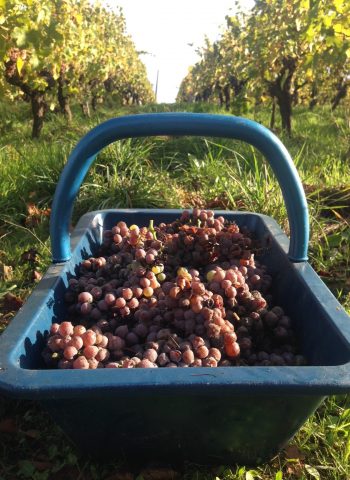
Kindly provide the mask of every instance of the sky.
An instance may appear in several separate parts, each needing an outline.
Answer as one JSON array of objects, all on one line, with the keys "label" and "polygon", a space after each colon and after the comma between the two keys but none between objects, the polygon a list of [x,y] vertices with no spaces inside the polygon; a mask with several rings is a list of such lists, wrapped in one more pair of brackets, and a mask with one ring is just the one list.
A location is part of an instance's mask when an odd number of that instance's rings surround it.
[{"label": "sky", "polygon": [[[174,102],[182,79],[186,76],[189,67],[195,63],[198,59],[195,49],[204,45],[204,38],[206,34],[210,40],[218,39],[220,32],[220,26],[225,26],[225,15],[233,14],[234,0],[108,0],[109,5],[113,7],[119,5],[123,10],[126,21],[127,31],[132,37],[138,51],[146,51],[150,54],[140,56],[146,66],[149,79],[155,89],[157,72],[159,72],[158,80],[157,101],[161,103],[170,103]],[[252,0],[241,0],[245,4],[252,4]]]}]

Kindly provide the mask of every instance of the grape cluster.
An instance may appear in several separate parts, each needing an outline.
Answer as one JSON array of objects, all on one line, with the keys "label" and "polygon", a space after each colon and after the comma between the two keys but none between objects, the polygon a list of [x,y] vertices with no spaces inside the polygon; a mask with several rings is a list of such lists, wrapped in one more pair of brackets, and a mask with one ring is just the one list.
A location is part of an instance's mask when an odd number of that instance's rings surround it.
[{"label": "grape cluster", "polygon": [[104,368],[208,367],[262,365],[303,365],[307,360],[297,352],[295,337],[290,319],[279,306],[273,306],[273,298],[268,294],[272,279],[265,269],[253,256],[259,245],[248,230],[226,220],[221,216],[215,219],[213,211],[194,209],[192,213],[184,211],[179,219],[171,223],[154,226],[152,220],[148,227],[129,226],[123,221],[104,233],[104,240],[96,256],[82,260],[77,277],[71,278],[65,296],[68,313],[66,321],[52,324],[43,355],[48,367],[87,369]]}]

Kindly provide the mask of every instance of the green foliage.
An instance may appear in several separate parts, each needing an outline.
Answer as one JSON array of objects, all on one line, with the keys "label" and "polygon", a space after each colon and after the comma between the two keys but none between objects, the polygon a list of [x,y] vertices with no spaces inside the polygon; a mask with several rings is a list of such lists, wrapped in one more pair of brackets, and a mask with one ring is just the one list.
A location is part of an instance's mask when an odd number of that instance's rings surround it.
[{"label": "green foliage", "polygon": [[180,86],[177,100],[186,102],[201,101],[214,101],[226,104],[226,108],[237,113],[245,113],[249,107],[276,99],[281,111],[282,126],[288,129],[288,125],[284,125],[284,106],[288,107],[290,116],[292,104],[314,102],[324,103],[332,100],[334,109],[336,96],[340,93],[343,99],[346,95],[347,87],[350,82],[350,2],[343,0],[257,0],[250,12],[238,11],[235,16],[227,17],[227,27],[220,39],[212,44],[206,39],[204,47],[199,51],[200,59],[190,70]]},{"label": "green foliage", "polygon": [[98,100],[102,101],[106,94],[107,82],[109,92],[116,92],[121,102],[147,102],[153,100],[153,91],[147,78],[145,68],[139,58],[131,38],[126,34],[125,21],[122,12],[109,9],[102,4],[85,0],[7,0],[6,5],[0,5],[0,55],[3,62],[0,68],[3,74],[0,84],[2,92],[13,98],[19,95],[32,101],[38,93],[45,94],[45,108],[56,109],[58,100],[67,102],[72,95],[80,103],[93,98],[95,108]]}]

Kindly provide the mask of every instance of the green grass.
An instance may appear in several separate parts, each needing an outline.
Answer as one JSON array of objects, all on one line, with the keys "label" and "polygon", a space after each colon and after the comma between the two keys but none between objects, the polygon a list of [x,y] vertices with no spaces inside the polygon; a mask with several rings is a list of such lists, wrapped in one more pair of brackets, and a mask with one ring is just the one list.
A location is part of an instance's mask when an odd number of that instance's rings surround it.
[{"label": "green grass", "polygon": [[[232,140],[212,138],[158,137],[117,142],[101,152],[83,183],[74,209],[73,224],[86,211],[111,207],[189,207],[194,206],[255,211],[273,216],[288,233],[286,213],[279,187],[265,160],[250,146]],[[13,277],[0,280],[0,332],[5,329],[15,313],[5,305],[5,294],[10,291],[24,300],[35,285],[32,278],[33,270],[44,272],[50,260],[50,246],[46,210],[50,205],[60,173],[69,154],[79,138],[100,122],[117,115],[144,112],[185,110],[220,113],[217,107],[208,105],[153,105],[142,107],[114,109],[111,102],[89,119],[82,118],[78,110],[74,110],[75,120],[68,127],[62,117],[50,114],[40,140],[31,140],[28,108],[27,104],[9,105],[0,103],[0,241],[0,264],[13,267]],[[350,228],[349,110],[343,107],[332,113],[326,106],[311,112],[300,106],[294,113],[294,135],[290,138],[277,132],[291,153],[303,182],[309,203],[311,228],[310,261],[346,309],[350,310]],[[175,474],[187,480],[316,479],[345,480],[350,478],[350,396],[330,397],[305,424],[284,452],[267,464],[258,467],[234,466],[210,469],[190,464],[181,472],[158,472],[158,479],[174,478]],[[0,480],[25,479],[39,480],[68,478],[103,479],[134,478],[125,476],[118,477],[118,472],[131,470],[129,465],[109,464],[99,465],[80,457],[75,449],[40,407],[30,402],[14,402],[0,397]],[[269,125],[269,111],[260,110],[247,116],[264,124]],[[21,255],[32,247],[38,254],[35,262],[25,262]],[[145,471],[134,473],[138,480],[150,478]],[[29,216],[30,204],[38,209],[38,217]]]}]

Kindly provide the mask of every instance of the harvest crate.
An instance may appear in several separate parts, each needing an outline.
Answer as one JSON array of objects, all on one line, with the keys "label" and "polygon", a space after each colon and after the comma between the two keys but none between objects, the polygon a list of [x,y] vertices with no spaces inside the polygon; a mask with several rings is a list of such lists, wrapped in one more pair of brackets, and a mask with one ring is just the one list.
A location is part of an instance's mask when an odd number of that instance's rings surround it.
[{"label": "harvest crate", "polygon": [[[306,201],[298,175],[286,149],[269,130],[251,121],[227,116],[179,113],[139,115],[113,119],[95,128],[82,139],[73,152],[61,176],[54,199],[51,226],[53,263],[29,299],[0,338],[0,391],[16,397],[34,399],[40,402],[68,435],[84,453],[111,458],[129,458],[133,463],[149,461],[180,463],[185,460],[207,464],[230,463],[258,463],[269,459],[283,447],[327,395],[350,392],[350,318],[307,262],[308,222]],[[53,322],[63,321],[65,314],[64,293],[70,277],[75,274],[77,263],[95,252],[102,241],[103,230],[110,228],[119,221],[146,226],[152,218],[155,224],[172,221],[179,217],[180,210],[132,209],[106,210],[84,214],[70,238],[68,229],[74,200],[85,175],[96,154],[104,147],[117,139],[151,135],[194,135],[236,138],[252,144],[264,153],[279,181],[286,204],[291,232],[290,242],[272,218],[260,214],[222,211],[217,212],[241,226],[247,226],[267,247],[259,258],[273,276],[273,292],[276,302],[292,317],[303,355],[308,359],[309,366],[241,367],[150,369],[45,370],[41,356],[45,335]]]}]

